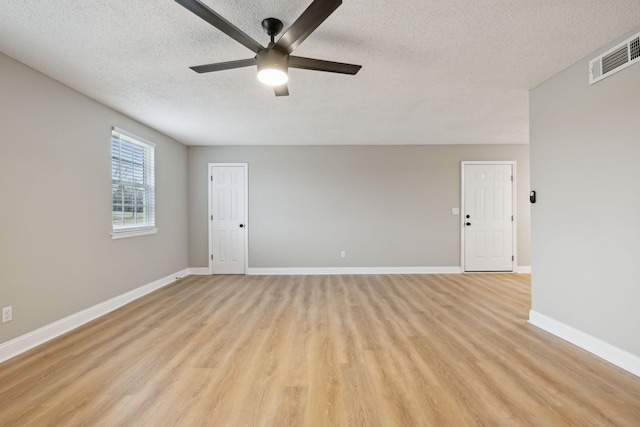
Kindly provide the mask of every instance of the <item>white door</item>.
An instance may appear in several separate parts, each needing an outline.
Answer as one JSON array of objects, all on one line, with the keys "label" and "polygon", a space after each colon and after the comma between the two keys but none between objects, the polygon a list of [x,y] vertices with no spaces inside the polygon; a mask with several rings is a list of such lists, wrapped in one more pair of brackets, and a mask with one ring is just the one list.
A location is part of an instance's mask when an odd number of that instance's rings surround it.
[{"label": "white door", "polygon": [[513,241],[513,164],[463,164],[463,203],[464,271],[513,271],[514,258]]},{"label": "white door", "polygon": [[210,217],[211,225],[210,230],[211,270],[212,274],[245,274],[245,256],[247,226],[246,219],[246,165],[210,165]]}]

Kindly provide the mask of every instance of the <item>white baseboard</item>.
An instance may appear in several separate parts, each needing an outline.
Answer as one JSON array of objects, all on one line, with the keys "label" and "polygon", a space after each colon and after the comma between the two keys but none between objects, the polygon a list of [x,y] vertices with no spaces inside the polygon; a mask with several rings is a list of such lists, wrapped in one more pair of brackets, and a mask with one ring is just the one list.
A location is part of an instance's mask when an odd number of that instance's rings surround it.
[{"label": "white baseboard", "polygon": [[531,272],[531,266],[517,266],[515,272],[521,274],[530,274]]},{"label": "white baseboard", "polygon": [[334,275],[351,274],[355,275],[370,274],[459,274],[462,272],[460,266],[453,266],[449,267],[338,267],[316,268],[247,268],[247,275]]},{"label": "white baseboard", "polygon": [[115,297],[42,327],[38,329],[1,344],[0,345],[0,362],[5,361],[37,346],[53,339],[114,310],[149,293],[168,285],[189,274],[189,269],[185,269]]},{"label": "white baseboard", "polygon": [[191,275],[210,275],[209,268],[207,267],[205,268],[189,268],[188,270],[188,274]]},{"label": "white baseboard", "polygon": [[635,375],[640,377],[640,356],[635,355],[630,353],[604,341],[556,320],[530,309],[529,318],[529,323],[563,339],[617,366]]}]

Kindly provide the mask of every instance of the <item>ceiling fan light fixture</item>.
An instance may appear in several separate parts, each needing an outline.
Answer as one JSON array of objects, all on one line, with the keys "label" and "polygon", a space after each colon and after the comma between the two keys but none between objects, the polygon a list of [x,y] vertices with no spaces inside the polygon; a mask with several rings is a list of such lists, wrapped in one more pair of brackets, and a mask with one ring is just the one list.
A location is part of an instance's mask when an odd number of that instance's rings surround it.
[{"label": "ceiling fan light fixture", "polygon": [[288,55],[280,50],[274,49],[267,49],[260,51],[257,55],[257,78],[263,83],[270,86],[279,86],[288,82],[288,68],[287,64],[288,60]]},{"label": "ceiling fan light fixture", "polygon": [[259,71],[257,75],[258,79],[263,83],[270,86],[279,86],[286,83],[288,81],[288,77],[287,73],[279,69],[271,68],[267,68]]}]

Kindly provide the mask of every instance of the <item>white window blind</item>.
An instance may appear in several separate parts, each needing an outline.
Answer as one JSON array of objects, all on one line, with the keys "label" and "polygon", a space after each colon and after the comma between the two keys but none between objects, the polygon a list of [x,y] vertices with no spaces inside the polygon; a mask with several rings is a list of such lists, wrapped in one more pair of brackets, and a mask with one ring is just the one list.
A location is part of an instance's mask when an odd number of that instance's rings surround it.
[{"label": "white window blind", "polygon": [[112,178],[112,231],[114,237],[120,236],[155,232],[155,199],[154,144],[120,129],[114,127],[112,131],[111,150]]}]

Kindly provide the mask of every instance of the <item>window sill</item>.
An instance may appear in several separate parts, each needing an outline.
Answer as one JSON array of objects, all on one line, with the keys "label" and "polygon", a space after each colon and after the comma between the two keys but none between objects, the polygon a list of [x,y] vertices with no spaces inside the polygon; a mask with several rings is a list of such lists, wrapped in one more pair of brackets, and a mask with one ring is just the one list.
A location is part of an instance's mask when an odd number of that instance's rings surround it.
[{"label": "window sill", "polygon": [[148,235],[157,234],[158,230],[157,228],[153,228],[149,229],[125,230],[111,232],[112,239],[118,239],[143,236]]}]

